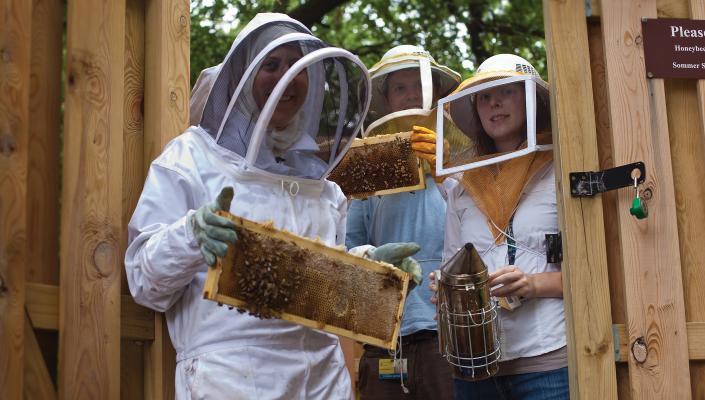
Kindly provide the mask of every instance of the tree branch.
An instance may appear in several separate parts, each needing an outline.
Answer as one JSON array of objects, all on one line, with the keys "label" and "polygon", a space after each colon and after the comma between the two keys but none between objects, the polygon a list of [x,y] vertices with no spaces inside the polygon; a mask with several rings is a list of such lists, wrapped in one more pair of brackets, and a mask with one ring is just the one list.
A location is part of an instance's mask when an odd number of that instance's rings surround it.
[{"label": "tree branch", "polygon": [[409,39],[415,38],[416,32],[409,32],[399,37],[392,38],[388,41],[368,45],[364,45],[350,50],[354,55],[363,56],[368,54],[379,53],[383,53],[390,49],[393,43],[395,42],[403,44]]},{"label": "tree branch", "polygon": [[348,2],[350,0],[311,0],[299,6],[288,12],[289,16],[301,22],[305,25],[310,28],[315,24],[320,22],[327,13]]}]

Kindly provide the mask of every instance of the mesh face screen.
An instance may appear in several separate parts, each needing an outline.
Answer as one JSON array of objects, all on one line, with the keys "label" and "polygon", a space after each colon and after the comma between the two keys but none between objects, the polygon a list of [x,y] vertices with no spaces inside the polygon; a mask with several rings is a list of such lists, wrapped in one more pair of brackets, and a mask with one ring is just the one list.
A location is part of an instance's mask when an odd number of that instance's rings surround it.
[{"label": "mesh face screen", "polygon": [[[354,144],[340,163],[331,173],[328,179],[337,183],[347,197],[352,198],[368,197],[382,191],[420,185],[419,162],[411,148],[411,143],[409,139],[395,135],[390,135],[389,141],[358,145]],[[363,143],[370,139],[362,139]]]},{"label": "mesh face screen", "polygon": [[342,250],[329,249],[325,253],[298,246],[295,240],[285,240],[252,231],[239,226],[237,230],[238,240],[235,246],[234,257],[231,264],[224,265],[218,284],[218,294],[239,300],[238,310],[262,318],[280,317],[284,313],[314,321],[318,324],[317,328],[323,329],[326,324],[358,334],[370,336],[386,342],[392,341],[398,320],[403,284],[400,277],[392,273],[381,273],[343,261],[341,257],[336,258],[336,253],[345,254]]}]

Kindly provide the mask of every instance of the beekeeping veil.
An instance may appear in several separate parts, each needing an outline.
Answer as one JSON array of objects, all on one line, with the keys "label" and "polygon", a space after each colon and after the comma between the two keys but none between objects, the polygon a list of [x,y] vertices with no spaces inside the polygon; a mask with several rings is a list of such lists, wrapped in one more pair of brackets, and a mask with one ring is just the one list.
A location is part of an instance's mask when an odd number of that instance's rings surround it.
[{"label": "beekeeping veil", "polygon": [[[409,45],[400,45],[391,49],[384,54],[380,61],[369,70],[372,84],[372,95],[371,103],[365,126],[365,136],[374,136],[382,134],[390,134],[412,130],[413,125],[418,125],[433,129],[436,123],[434,97],[437,99],[450,93],[460,82],[460,75],[448,67],[438,64],[430,54],[421,47]],[[390,110],[387,99],[396,88],[390,86],[390,77],[393,73],[404,70],[414,71],[418,78],[413,80],[413,85],[420,86],[421,97],[414,107],[401,110]],[[415,89],[406,86],[405,90]]]},{"label": "beekeeping veil", "polygon": [[[526,185],[535,173],[552,161],[550,124],[550,114],[548,84],[542,80],[532,65],[522,58],[514,55],[502,54],[491,57],[480,65],[475,75],[461,84],[453,94],[439,101],[439,107],[451,116],[443,121],[438,119],[437,145],[447,139],[450,144],[450,152],[437,151],[437,168],[440,175],[463,171],[460,182],[486,217],[488,226],[498,245],[506,241],[506,231]],[[510,125],[526,131],[526,138],[515,151],[498,153],[486,132],[477,110],[477,104],[483,101],[492,103],[491,118],[484,123],[498,124],[491,128],[496,132]],[[457,129],[446,129],[450,126]]]},{"label": "beekeeping veil", "polygon": [[[211,86],[205,102],[199,100],[205,91],[197,84],[191,103],[193,113],[197,114],[199,105],[203,102],[203,112],[198,124],[220,145],[244,158],[245,167],[291,178],[324,179],[333,167],[340,161],[360,127],[369,105],[369,78],[364,66],[357,57],[342,49],[332,47],[311,35],[306,27],[285,15],[268,13],[257,15],[238,35],[223,63],[204,73],[199,80],[205,86]],[[289,63],[278,69],[282,75],[269,85],[258,84],[258,74],[284,62]],[[282,127],[270,123],[280,107],[295,110]],[[276,54],[279,48],[287,48],[298,55],[287,62]],[[258,105],[255,99],[259,95],[266,99],[263,104]],[[301,106],[291,108],[292,101]]]},{"label": "beekeeping veil", "polygon": [[[437,146],[437,171],[439,175],[445,175],[493,164],[519,157],[533,152],[550,150],[550,110],[548,85],[529,62],[519,56],[508,54],[501,54],[489,58],[479,66],[474,76],[462,82],[451,95],[439,100],[439,109],[443,109],[446,118],[437,117],[437,143],[442,143],[445,138],[450,144],[450,151],[444,154],[442,146]],[[499,153],[483,127],[477,109],[477,102],[482,100],[486,93],[493,90],[501,94],[511,90],[523,90],[524,96],[521,106],[525,111],[525,121],[526,141],[515,151]]]}]

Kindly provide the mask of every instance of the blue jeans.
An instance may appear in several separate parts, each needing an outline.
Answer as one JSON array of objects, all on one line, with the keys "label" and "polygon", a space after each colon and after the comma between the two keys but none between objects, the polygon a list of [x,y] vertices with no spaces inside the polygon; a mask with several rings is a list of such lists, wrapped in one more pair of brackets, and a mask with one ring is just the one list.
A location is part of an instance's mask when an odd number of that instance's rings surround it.
[{"label": "blue jeans", "polygon": [[569,400],[568,367],[548,371],[495,377],[479,381],[466,381],[454,379],[455,400],[473,400],[477,399],[488,400],[494,399],[501,400]]}]

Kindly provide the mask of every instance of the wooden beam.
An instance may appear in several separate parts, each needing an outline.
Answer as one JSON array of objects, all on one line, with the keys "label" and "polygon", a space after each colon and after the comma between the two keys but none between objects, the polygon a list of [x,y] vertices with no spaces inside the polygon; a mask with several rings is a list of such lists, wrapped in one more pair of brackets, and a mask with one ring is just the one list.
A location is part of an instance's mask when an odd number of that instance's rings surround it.
[{"label": "wooden beam", "polygon": [[666,113],[664,82],[660,79],[646,80],[641,32],[642,17],[655,18],[657,13],[655,0],[635,0],[627,2],[603,2],[602,27],[606,58],[607,82],[614,161],[617,166],[636,161],[644,161],[647,169],[646,183],[642,186],[651,190],[653,195],[649,202],[649,218],[639,221],[628,213],[634,194],[634,190],[621,190],[618,195],[618,223],[620,231],[630,345],[639,339],[645,342],[648,350],[646,361],[639,362],[633,357],[628,358],[632,399],[690,398],[690,380],[688,371],[688,352],[680,261],[673,180]]},{"label": "wooden beam", "polygon": [[120,396],[120,283],[123,255],[120,250],[120,236],[122,232],[122,184],[125,12],[125,0],[74,0],[68,3],[65,116],[61,228],[60,342],[59,392],[61,398],[118,400]]},{"label": "wooden beam", "polygon": [[[590,51],[590,64],[592,80],[594,105],[596,117],[597,139],[600,164],[600,170],[615,167],[612,155],[611,130],[609,118],[605,69],[604,45],[599,19],[588,19],[588,32]],[[626,313],[624,279],[622,264],[621,247],[618,225],[605,222],[605,241],[610,244],[607,248],[607,257],[611,312],[613,323],[624,324],[626,320]],[[628,368],[626,364],[619,362],[616,366],[617,380],[617,397],[621,400],[630,400]],[[617,205],[617,191],[602,192],[602,196],[604,221],[616,221],[619,211]]]},{"label": "wooden beam", "polygon": [[[51,285],[28,283],[26,287],[26,307],[34,329],[59,330],[59,288]],[[145,341],[150,341],[154,339],[154,311],[136,304],[130,295],[121,295],[121,315],[120,330],[122,339]]]},{"label": "wooden beam", "polygon": [[658,18],[688,18],[688,0],[656,0],[657,14]]},{"label": "wooden beam", "polygon": [[169,141],[183,132],[189,125],[189,109],[190,77],[189,73],[190,51],[190,8],[188,0],[146,0],[146,41],[145,104],[145,161],[144,165],[146,169]]},{"label": "wooden beam", "polygon": [[[121,236],[121,254],[125,253],[127,246],[127,227],[140,195],[145,178],[144,171],[144,116],[145,60],[145,0],[126,0],[125,68],[124,129],[123,174],[123,232]],[[144,381],[145,367],[144,362],[145,344],[123,339],[121,343],[121,397],[137,400],[144,399]],[[129,294],[129,290],[124,267],[122,273],[122,294]],[[153,340],[154,312],[149,320]]]},{"label": "wooden beam", "polygon": [[[686,325],[686,330],[688,341],[688,355],[691,360],[705,360],[705,322],[688,322]],[[631,355],[630,343],[626,325],[622,324],[615,324],[614,328],[616,332],[618,340],[618,349],[616,361],[621,362],[627,362]]]},{"label": "wooden beam", "polygon": [[24,400],[52,400],[57,398],[57,394],[51,377],[48,370],[38,342],[33,329],[29,316],[27,315],[25,319],[24,329],[25,333],[25,355],[24,372],[25,376],[24,395]]},{"label": "wooden beam", "polygon": [[0,4],[0,69],[0,316],[0,398],[11,400],[22,399],[24,360],[24,327],[25,265],[28,255],[28,224],[27,179],[29,163],[29,103],[30,81],[30,58],[32,15],[32,2],[24,0],[6,0]]},{"label": "wooden beam", "polygon": [[575,171],[593,171],[599,168],[586,21],[584,3],[578,0],[570,1],[544,0],[544,15],[551,96],[552,122],[560,225],[564,240],[565,257],[562,264],[569,362],[571,399],[616,399],[616,382],[613,355],[609,291],[602,205],[600,198],[577,199],[570,196],[569,173]]},{"label": "wooden beam", "polygon": [[[146,63],[145,78],[144,163],[145,173],[154,158],[159,155],[166,144],[188,127],[190,82],[189,68],[190,42],[190,3],[186,0],[145,0],[146,42],[145,47]],[[160,400],[174,399],[175,352],[169,338],[165,319],[159,314],[155,314],[155,339],[145,350],[145,398]]]},{"label": "wooden beam", "polygon": [[[699,108],[699,112],[701,127],[701,131],[704,138],[705,138],[705,79],[701,79],[696,82],[697,88],[697,96]],[[689,0],[690,10],[690,18],[692,19],[705,20],[705,0]],[[700,148],[701,154],[705,154],[705,140]]]},{"label": "wooden beam", "polygon": [[63,38],[65,8],[63,0],[33,0],[32,44],[30,78],[30,147],[28,179],[28,200],[30,208],[28,234],[29,252],[26,264],[26,281],[58,285],[59,280],[59,192],[61,167],[59,157],[61,151],[59,139],[60,134],[61,85]]},{"label": "wooden beam", "polygon": [[[689,246],[688,244],[705,238],[704,231],[705,227],[701,224],[694,224],[698,217],[690,218],[693,209],[689,211],[684,210],[678,219],[684,223],[679,223],[679,230],[686,222],[693,234],[679,232],[682,241],[681,252],[684,263],[683,276],[688,277],[688,283],[685,289],[686,309],[686,318],[690,320],[705,321],[705,300],[701,294],[705,285],[702,272],[705,265],[705,248],[701,246]],[[699,134],[689,135],[692,141],[699,137],[699,143],[689,149],[700,149],[700,151],[687,151],[688,159],[692,162],[699,158],[702,166],[702,154],[705,154],[705,80],[701,79],[694,82],[696,86],[697,107],[699,118]],[[693,385],[691,392],[694,399],[700,399],[705,398],[705,363],[701,362],[695,363],[691,362],[691,381]],[[690,19],[705,20],[705,0],[689,0]],[[691,207],[699,207],[700,221],[704,220],[702,208],[703,204],[702,197],[689,197],[687,204]],[[692,188],[690,182],[687,187],[693,190],[703,191],[703,184],[695,184],[696,188]],[[693,107],[693,101],[689,100],[689,109]],[[694,174],[696,170],[689,169],[690,174]],[[701,196],[690,190],[689,193]],[[697,178],[691,182],[698,182]],[[684,148],[689,145],[684,143]],[[701,156],[697,156],[698,152]]]}]

